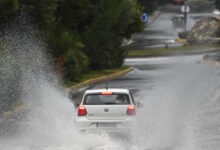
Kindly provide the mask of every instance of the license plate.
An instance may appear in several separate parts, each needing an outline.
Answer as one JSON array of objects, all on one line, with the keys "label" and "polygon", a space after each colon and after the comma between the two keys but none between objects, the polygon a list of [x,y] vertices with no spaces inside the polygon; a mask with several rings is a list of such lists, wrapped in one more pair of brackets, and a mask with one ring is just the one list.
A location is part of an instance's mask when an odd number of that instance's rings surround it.
[{"label": "license plate", "polygon": [[116,123],[96,123],[96,127],[98,128],[103,127],[109,128],[107,127],[116,127]]}]

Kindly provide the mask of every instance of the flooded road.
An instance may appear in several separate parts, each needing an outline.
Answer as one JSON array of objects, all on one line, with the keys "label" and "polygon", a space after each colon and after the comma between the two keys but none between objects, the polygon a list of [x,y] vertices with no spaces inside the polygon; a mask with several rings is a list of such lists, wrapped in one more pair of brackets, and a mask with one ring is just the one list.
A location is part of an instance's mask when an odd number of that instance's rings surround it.
[{"label": "flooded road", "polygon": [[[203,63],[201,54],[198,56],[166,57],[162,58],[153,58],[127,59],[125,63],[135,67],[134,71],[126,76],[109,83],[110,87],[121,87],[131,89],[135,95],[136,100],[142,103],[144,107],[139,109],[137,115],[138,119],[134,138],[136,142],[138,149],[173,150],[216,150],[220,148],[220,130],[219,126],[220,122],[218,118],[220,117],[220,95],[218,91],[220,90],[220,71],[218,67],[210,63]],[[97,87],[104,87],[104,85],[97,85]]]},{"label": "flooded road", "polygon": [[[4,134],[0,136],[0,142],[1,150],[96,150],[211,150],[218,150],[220,147],[220,130],[219,126],[220,108],[220,68],[212,63],[207,63],[202,61],[202,55],[196,55],[194,56],[164,57],[156,58],[125,59],[125,64],[134,67],[134,70],[125,76],[109,82],[109,87],[120,88],[128,88],[133,92],[136,100],[143,104],[143,107],[137,110],[137,120],[130,137],[112,137],[103,133],[98,135],[92,134],[80,134],[77,130],[74,122],[75,112],[73,104],[71,102],[61,90],[46,82],[38,82],[38,89],[35,89],[36,95],[32,95],[31,100],[38,101],[25,119],[17,121],[17,131],[13,133]],[[104,83],[96,85],[92,88],[106,87]]]}]

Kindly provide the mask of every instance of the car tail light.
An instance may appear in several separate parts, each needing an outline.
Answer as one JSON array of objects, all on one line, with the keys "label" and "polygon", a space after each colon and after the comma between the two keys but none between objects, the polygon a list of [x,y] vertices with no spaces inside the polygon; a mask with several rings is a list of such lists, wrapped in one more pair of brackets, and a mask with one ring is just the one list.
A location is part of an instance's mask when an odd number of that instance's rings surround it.
[{"label": "car tail light", "polygon": [[85,106],[81,105],[78,107],[78,116],[86,116],[87,115],[87,111]]},{"label": "car tail light", "polygon": [[136,107],[133,105],[129,105],[127,111],[127,115],[135,115],[136,113]]}]

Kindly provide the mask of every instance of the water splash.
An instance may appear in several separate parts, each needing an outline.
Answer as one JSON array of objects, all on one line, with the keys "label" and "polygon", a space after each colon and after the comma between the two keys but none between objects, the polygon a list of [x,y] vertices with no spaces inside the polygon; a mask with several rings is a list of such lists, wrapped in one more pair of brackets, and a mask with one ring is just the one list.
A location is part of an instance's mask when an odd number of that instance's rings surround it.
[{"label": "water splash", "polygon": [[[6,45],[4,52],[4,57],[1,57],[1,70],[4,70],[4,74],[0,74],[5,77],[10,76],[7,78],[3,78],[4,83],[8,83],[7,88],[10,89],[14,88],[11,94],[16,90],[19,96],[14,98],[20,101],[26,110],[25,112],[20,115],[16,114],[11,116],[9,120],[13,120],[12,122],[8,121],[8,125],[14,123],[15,123],[14,128],[10,133],[11,128],[3,128],[1,125],[0,128],[2,135],[0,133],[0,144],[1,150],[11,149],[9,150],[44,149],[48,150],[53,149],[91,149],[95,147],[103,147],[103,145],[114,145],[107,135],[95,135],[89,134],[83,135],[79,133],[74,122],[75,112],[73,103],[68,98],[60,83],[60,80],[51,64],[53,64],[52,58],[47,52],[47,48],[37,29],[32,26],[23,18],[19,18],[6,26],[5,32],[1,34]],[[4,89],[0,90],[8,94]]]}]

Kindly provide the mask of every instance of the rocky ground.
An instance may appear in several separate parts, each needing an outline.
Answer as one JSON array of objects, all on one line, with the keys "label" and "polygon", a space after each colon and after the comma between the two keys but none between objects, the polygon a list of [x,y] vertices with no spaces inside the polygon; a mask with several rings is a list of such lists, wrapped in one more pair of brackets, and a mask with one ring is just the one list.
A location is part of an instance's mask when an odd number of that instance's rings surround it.
[{"label": "rocky ground", "polygon": [[197,22],[194,26],[189,32],[187,38],[188,43],[191,44],[202,44],[204,45],[215,44],[219,43],[220,27],[220,17],[218,16],[216,17],[207,17]]}]

